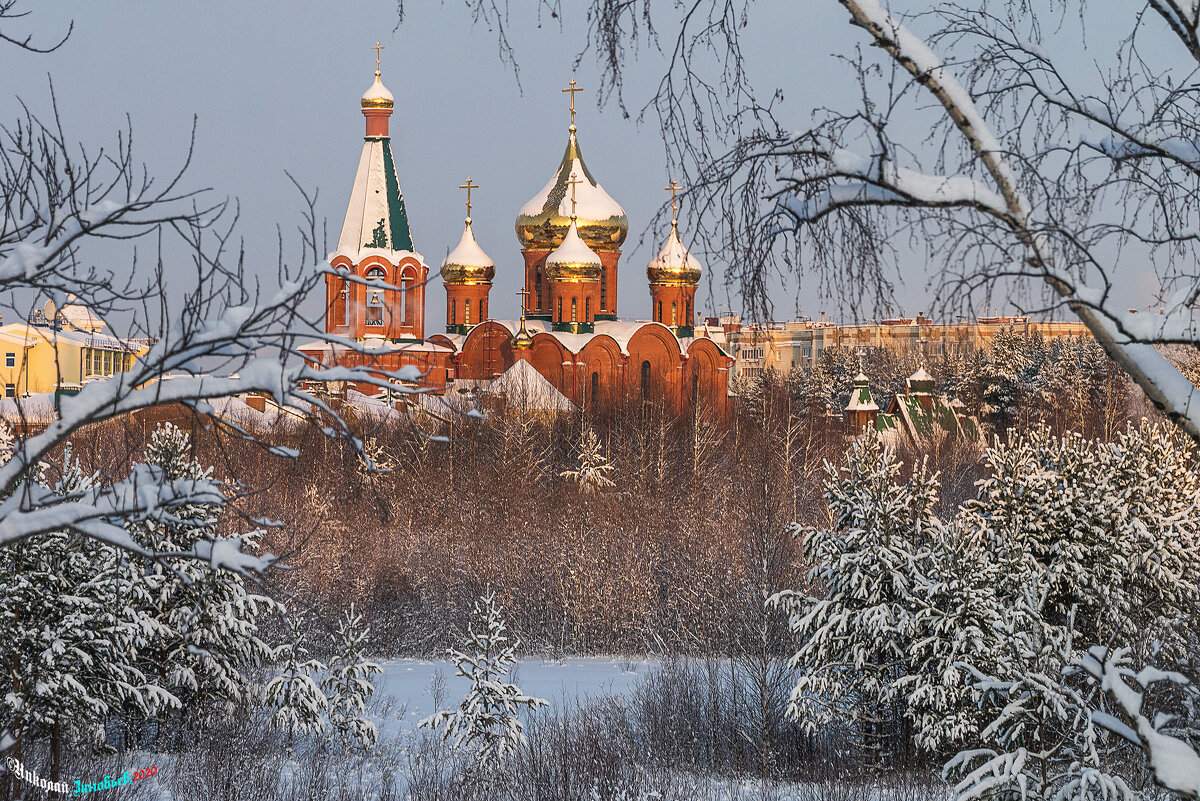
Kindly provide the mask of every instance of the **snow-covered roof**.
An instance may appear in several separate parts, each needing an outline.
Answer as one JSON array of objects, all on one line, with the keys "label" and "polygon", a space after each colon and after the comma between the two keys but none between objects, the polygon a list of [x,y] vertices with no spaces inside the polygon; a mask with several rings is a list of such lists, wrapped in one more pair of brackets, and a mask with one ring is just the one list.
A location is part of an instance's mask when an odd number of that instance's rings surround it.
[{"label": "snow-covered roof", "polygon": [[202,402],[198,408],[248,431],[260,433],[296,427],[302,423],[306,416],[303,410],[281,407],[266,399],[264,411],[260,411],[249,404],[243,395],[208,399],[206,408]]},{"label": "snow-covered roof", "polygon": [[598,267],[602,264],[599,257],[580,237],[576,221],[572,220],[562,244],[546,258],[546,265],[594,265]]},{"label": "snow-covered roof", "polygon": [[54,404],[54,395],[50,393],[35,393],[23,397],[15,398],[0,398],[0,417],[11,424],[22,420],[28,423],[49,423],[57,420],[59,416]]},{"label": "snow-covered roof", "polygon": [[[629,355],[628,345],[633,336],[640,330],[651,327],[659,327],[673,338],[678,343],[680,355],[686,355],[686,345],[692,339],[681,339],[672,332],[670,328],[660,323],[648,321],[595,320],[593,333],[576,333],[553,331],[550,324],[544,320],[526,319],[526,329],[530,335],[547,334],[555,338],[572,353],[578,353],[593,339],[600,336],[607,336],[615,341],[623,355]],[[519,331],[520,321],[491,319],[488,323],[495,323],[505,327],[514,335]]]},{"label": "snow-covered roof", "polygon": [[344,343],[315,340],[300,345],[297,350],[314,359],[320,354],[336,356],[348,352],[370,351],[393,352],[434,352],[453,353],[455,348],[427,341],[405,341],[395,342],[382,337],[373,336],[366,338],[354,347]]},{"label": "snow-covered roof", "polygon": [[652,281],[664,274],[673,274],[682,279],[694,282],[700,279],[703,269],[701,264],[686,248],[679,237],[676,225],[672,225],[670,233],[664,245],[657,255],[649,262],[647,271]]},{"label": "snow-covered roof", "polygon": [[443,262],[443,267],[457,266],[476,267],[494,267],[494,263],[477,243],[472,231],[472,228],[468,220],[459,243],[450,253]]},{"label": "snow-covered roof", "polygon": [[356,263],[366,256],[368,248],[380,250],[394,263],[398,260],[394,254],[398,252],[412,253],[414,249],[409,222],[389,139],[385,138],[368,138],[364,142],[359,165],[335,255],[344,253]]},{"label": "snow-covered roof", "polygon": [[879,407],[873,399],[870,393],[868,378],[861,371],[855,379],[845,411],[878,411]]},{"label": "snow-covered roof", "polygon": [[364,108],[369,107],[391,107],[394,103],[394,96],[381,82],[380,74],[377,72],[375,76],[375,80],[362,96],[362,105]]},{"label": "snow-covered roof", "polygon": [[561,217],[570,217],[572,210],[570,189],[564,192],[560,188],[573,174],[581,182],[575,185],[575,212],[579,217],[589,220],[603,220],[613,217],[624,217],[625,211],[603,188],[592,176],[584,164],[580,154],[576,133],[572,130],[564,158],[555,174],[538,193],[533,196],[519,211],[519,215],[532,217],[554,208]]},{"label": "snow-covered roof", "polygon": [[95,314],[86,306],[76,303],[69,303],[60,308],[57,312],[67,324],[78,329],[94,332],[101,332],[106,326],[105,322]]},{"label": "snow-covered roof", "polygon": [[487,395],[502,396],[508,404],[526,411],[571,412],[577,407],[526,361],[520,359],[490,384],[487,390]]}]

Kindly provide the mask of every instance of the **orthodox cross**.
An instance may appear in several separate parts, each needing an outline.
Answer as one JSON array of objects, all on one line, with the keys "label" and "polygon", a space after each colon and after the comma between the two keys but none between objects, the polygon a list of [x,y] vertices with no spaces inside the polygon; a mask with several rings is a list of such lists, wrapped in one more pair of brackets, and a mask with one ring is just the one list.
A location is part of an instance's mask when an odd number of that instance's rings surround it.
[{"label": "orthodox cross", "polygon": [[676,180],[672,179],[669,187],[666,187],[664,191],[668,191],[672,193],[672,223],[673,227],[677,225],[677,201],[676,196],[678,192],[683,191],[683,187],[680,186]]},{"label": "orthodox cross", "polygon": [[472,183],[472,179],[468,177],[465,184],[459,186],[459,188],[466,190],[467,198],[466,197],[467,221],[470,222],[472,205],[471,200],[471,193],[472,189],[480,188],[479,185]]},{"label": "orthodox cross", "polygon": [[527,298],[530,293],[526,288],[523,287],[515,293],[521,298],[521,309],[522,319],[525,315],[527,303]]},{"label": "orthodox cross", "polygon": [[386,49],[386,46],[382,46],[380,42],[377,40],[376,44],[373,48],[376,52],[376,75],[378,76],[380,73],[380,52],[382,49]]},{"label": "orthodox cross", "polygon": [[572,208],[571,219],[575,220],[577,215],[576,212],[576,191],[575,187],[583,181],[578,179],[576,173],[572,171],[570,180],[566,183],[571,187],[571,198]]},{"label": "orthodox cross", "polygon": [[569,88],[562,89],[561,91],[565,93],[570,93],[570,104],[569,108],[571,116],[571,130],[575,130],[575,117],[576,111],[574,103],[575,103],[575,93],[582,91],[584,90],[581,88],[577,88],[575,79],[571,79],[569,82]]}]

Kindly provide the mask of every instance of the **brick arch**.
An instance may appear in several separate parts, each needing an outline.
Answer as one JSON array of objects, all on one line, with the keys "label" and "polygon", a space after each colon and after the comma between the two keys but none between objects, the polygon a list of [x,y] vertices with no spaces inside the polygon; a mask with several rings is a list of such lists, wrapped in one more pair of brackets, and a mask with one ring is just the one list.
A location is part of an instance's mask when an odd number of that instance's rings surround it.
[{"label": "brick arch", "polygon": [[[621,391],[625,358],[617,341],[610,336],[602,334],[591,338],[578,355],[577,360],[582,366],[578,371],[578,375],[580,400],[593,409],[610,408],[621,400]],[[593,382],[593,374],[597,378]]]},{"label": "brick arch", "polygon": [[535,335],[528,353],[528,362],[556,388],[567,397],[574,399],[574,368],[564,368],[563,362],[574,362],[572,353],[566,348],[551,334],[543,332]]},{"label": "brick arch", "polygon": [[732,360],[721,351],[715,343],[708,339],[694,339],[688,348],[689,359],[685,369],[683,395],[686,408],[691,408],[694,387],[697,402],[723,419],[728,412],[728,368]]},{"label": "brick arch", "polygon": [[649,362],[648,380],[650,397],[663,399],[668,408],[677,408],[681,397],[682,364],[683,360],[678,341],[672,332],[664,326],[652,323],[641,326],[631,337],[626,348],[629,354],[626,372],[626,391],[630,399],[636,401],[641,399],[644,363]]},{"label": "brick arch", "polygon": [[459,376],[468,379],[491,379],[507,370],[515,362],[515,354],[511,343],[512,334],[506,326],[494,321],[488,321],[473,327],[467,335],[460,349],[459,364]]}]

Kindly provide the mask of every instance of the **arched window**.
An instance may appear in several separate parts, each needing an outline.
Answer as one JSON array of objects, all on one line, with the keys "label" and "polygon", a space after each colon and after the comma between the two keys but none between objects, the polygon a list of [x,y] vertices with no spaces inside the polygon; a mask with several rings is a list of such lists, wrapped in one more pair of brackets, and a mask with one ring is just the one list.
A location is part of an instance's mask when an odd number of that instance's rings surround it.
[{"label": "arched window", "polygon": [[602,264],[601,268],[600,287],[600,309],[604,310],[608,308],[607,299],[607,268]]},{"label": "arched window", "polygon": [[457,301],[452,299],[451,304],[451,325],[457,325]]},{"label": "arched window", "polygon": [[557,321],[561,323],[563,315],[563,300],[561,296],[558,299],[557,317]]},{"label": "arched window", "polygon": [[671,326],[678,326],[677,313],[677,302],[672,300],[672,309]]},{"label": "arched window", "polygon": [[598,372],[593,372],[591,379],[591,384],[590,399],[593,404],[597,404],[599,399],[599,376]]},{"label": "arched window", "polygon": [[684,325],[690,326],[694,324],[695,319],[693,315],[692,304],[691,298],[685,301],[686,319]]},{"label": "arched window", "polygon": [[592,314],[590,304],[590,295],[585,300],[585,322],[592,322]]},{"label": "arched window", "polygon": [[657,305],[657,313],[655,317],[655,322],[662,322],[663,316],[662,301],[659,301]]},{"label": "arched window", "polygon": [[641,373],[640,382],[641,398],[644,403],[648,399],[649,395],[651,368],[651,363],[647,360],[641,364]]},{"label": "arched window", "polygon": [[577,299],[572,297],[571,302],[571,323],[577,322]]},{"label": "arched window", "polygon": [[535,285],[536,307],[539,312],[543,309],[543,295],[542,272],[540,267],[536,270]]},{"label": "arched window", "polygon": [[[368,287],[366,291],[367,295],[365,325],[372,327],[380,327],[384,325],[384,313],[383,290]],[[386,273],[380,266],[370,267],[366,273],[367,280],[381,282],[386,279]]]},{"label": "arched window", "polygon": [[401,325],[407,324],[409,316],[407,306],[410,293],[411,280],[406,276],[401,278],[399,286],[399,320]]},{"label": "arched window", "polygon": [[469,298],[464,301],[464,324],[470,327],[471,323],[471,302]]},{"label": "arched window", "polygon": [[350,284],[346,277],[346,270],[339,268],[339,272],[342,276],[340,284],[341,285],[339,298],[335,301],[336,305],[335,315],[337,318],[335,322],[336,325],[346,325],[349,323],[350,309]]},{"label": "arched window", "polygon": [[691,384],[691,400],[694,407],[698,401],[699,378],[699,372],[693,372]]}]

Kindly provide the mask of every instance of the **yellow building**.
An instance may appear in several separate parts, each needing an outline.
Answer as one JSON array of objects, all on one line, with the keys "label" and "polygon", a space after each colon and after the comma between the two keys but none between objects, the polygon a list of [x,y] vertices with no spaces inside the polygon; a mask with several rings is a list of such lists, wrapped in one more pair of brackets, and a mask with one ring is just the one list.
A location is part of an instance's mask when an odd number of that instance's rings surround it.
[{"label": "yellow building", "polygon": [[121,339],[105,332],[105,324],[84,307],[72,303],[56,311],[51,303],[36,313],[27,321],[0,326],[0,382],[4,388],[3,397],[10,398],[41,394],[77,392],[87,382],[130,370],[136,358],[145,353],[149,346],[146,341]]}]

